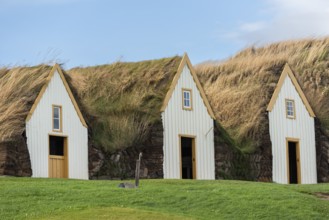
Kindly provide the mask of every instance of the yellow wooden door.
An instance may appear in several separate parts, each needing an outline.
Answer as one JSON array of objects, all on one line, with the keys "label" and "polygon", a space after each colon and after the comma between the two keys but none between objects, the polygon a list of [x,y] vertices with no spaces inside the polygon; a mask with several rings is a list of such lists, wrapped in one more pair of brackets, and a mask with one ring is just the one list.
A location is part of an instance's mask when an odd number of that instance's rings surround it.
[{"label": "yellow wooden door", "polygon": [[50,165],[49,172],[50,170],[49,177],[52,178],[65,178],[65,156],[63,156],[49,155],[49,167]]},{"label": "yellow wooden door", "polygon": [[296,145],[296,154],[297,170],[297,176],[298,184],[301,184],[301,174],[300,159],[300,151],[299,142],[297,142]]},{"label": "yellow wooden door", "polygon": [[68,176],[68,166],[67,141],[67,137],[56,137],[50,136],[50,140],[49,161],[49,177],[52,178],[67,178]]},{"label": "yellow wooden door", "polygon": [[196,151],[195,146],[196,148],[195,143],[195,138],[193,138],[192,141],[192,167],[193,179],[194,179],[198,178],[196,176]]},{"label": "yellow wooden door", "polygon": [[287,161],[286,159],[287,167],[287,175],[288,183],[300,184],[301,182],[301,175],[300,158],[299,139],[293,138],[286,138],[286,151]]}]

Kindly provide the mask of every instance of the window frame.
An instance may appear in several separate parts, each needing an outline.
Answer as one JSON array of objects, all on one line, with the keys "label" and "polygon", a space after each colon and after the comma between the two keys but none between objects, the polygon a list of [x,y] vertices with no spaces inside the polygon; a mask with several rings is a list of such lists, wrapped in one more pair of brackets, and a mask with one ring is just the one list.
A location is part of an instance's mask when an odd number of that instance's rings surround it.
[{"label": "window frame", "polygon": [[[286,118],[291,119],[296,119],[296,115],[295,100],[293,99],[285,99],[285,106]],[[293,114],[294,115],[289,115],[288,112],[288,102],[291,102],[292,104],[293,112],[292,110]]]},{"label": "window frame", "polygon": [[[182,108],[183,110],[187,110],[192,111],[193,109],[193,104],[192,93],[192,89],[184,88],[182,88]],[[189,92],[189,102],[190,106],[189,107],[185,106],[185,101],[184,92]]]},{"label": "window frame", "polygon": [[[62,106],[60,105],[52,105],[52,131],[57,132],[62,132]],[[58,117],[59,123],[59,127],[58,129],[54,127],[54,121],[55,119],[54,114],[55,108],[58,108],[59,110],[59,119]]]}]

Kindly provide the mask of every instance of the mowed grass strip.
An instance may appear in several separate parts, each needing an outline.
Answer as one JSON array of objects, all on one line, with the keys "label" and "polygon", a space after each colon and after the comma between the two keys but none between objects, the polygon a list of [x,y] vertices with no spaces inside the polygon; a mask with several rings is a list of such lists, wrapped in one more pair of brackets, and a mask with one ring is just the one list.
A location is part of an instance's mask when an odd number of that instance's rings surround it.
[{"label": "mowed grass strip", "polygon": [[57,213],[51,216],[47,215],[38,219],[57,220],[55,219],[68,220],[76,219],[83,220],[94,219],[103,220],[107,219],[116,220],[127,219],[131,220],[144,219],[169,220],[183,220],[192,219],[187,217],[176,216],[169,214],[143,210],[137,209],[128,208],[110,207],[93,207],[95,208],[80,209],[74,210],[67,212]]},{"label": "mowed grass strip", "polygon": [[141,186],[137,189],[122,189],[117,187],[121,181],[93,181],[71,180],[26,178],[6,178],[0,178],[0,213],[1,219],[110,219],[233,219],[278,218],[282,219],[302,218],[329,219],[329,201],[316,197],[312,193],[320,192],[329,193],[329,184],[305,185],[282,185],[270,183],[263,183],[239,181],[217,181],[169,180],[141,180]]}]

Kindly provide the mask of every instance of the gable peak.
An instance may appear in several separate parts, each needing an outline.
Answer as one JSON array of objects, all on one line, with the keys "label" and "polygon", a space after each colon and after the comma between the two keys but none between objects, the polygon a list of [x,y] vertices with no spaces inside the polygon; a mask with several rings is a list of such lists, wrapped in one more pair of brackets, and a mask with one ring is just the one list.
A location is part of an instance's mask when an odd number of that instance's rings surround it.
[{"label": "gable peak", "polygon": [[316,117],[307,99],[298,82],[289,64],[287,63],[286,63],[281,74],[278,82],[270,101],[267,108],[267,111],[272,111],[280,91],[287,76],[289,77],[303,103],[305,106],[308,112],[311,117]]},{"label": "gable peak", "polygon": [[169,91],[168,91],[164,100],[161,108],[161,112],[165,111],[173,92],[182,73],[185,66],[186,64],[189,69],[191,75],[195,83],[197,88],[199,91],[203,101],[211,118],[216,119],[212,109],[207,98],[199,80],[188,56],[186,52],[185,52],[182,59],[175,76],[171,84]]},{"label": "gable peak", "polygon": [[28,114],[25,121],[28,122],[31,118],[42,97],[46,90],[56,71],[59,75],[60,78],[64,85],[64,87],[66,90],[80,120],[83,126],[87,128],[87,125],[75,99],[73,94],[66,80],[62,70],[59,64],[55,63],[50,71],[45,83],[41,89]]}]

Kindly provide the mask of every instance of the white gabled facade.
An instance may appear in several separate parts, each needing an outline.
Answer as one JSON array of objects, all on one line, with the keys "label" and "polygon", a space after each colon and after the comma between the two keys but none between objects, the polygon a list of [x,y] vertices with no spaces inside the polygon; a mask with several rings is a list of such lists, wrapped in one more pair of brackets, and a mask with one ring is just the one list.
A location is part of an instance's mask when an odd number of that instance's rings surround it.
[{"label": "white gabled facade", "polygon": [[[67,141],[67,177],[77,179],[89,179],[88,168],[88,136],[87,127],[85,122],[71,92],[71,91],[59,66],[56,64],[48,77],[46,85],[43,87],[32,108],[26,120],[26,130],[27,144],[30,156],[32,172],[32,177],[50,177],[49,164],[49,136],[58,136],[65,137]],[[61,106],[62,110],[62,131],[60,132],[53,131],[53,105]]]},{"label": "white gabled facade", "polygon": [[[290,182],[290,175],[289,160],[296,160],[289,157],[289,151],[288,142],[291,141],[297,143],[297,165],[299,183],[306,184],[310,184],[317,183],[316,152],[314,119],[315,115],[300,87],[289,66],[287,64],[283,71],[268,107],[270,135],[272,145],[273,165],[272,169],[273,173],[273,182],[286,184]],[[295,117],[288,117],[286,103],[287,100],[294,100],[294,109]]]},{"label": "white gabled facade", "polygon": [[[163,135],[163,147],[164,157],[163,166],[164,178],[177,179],[182,178],[182,166],[181,137],[193,137],[194,141],[194,166],[193,170],[195,179],[215,179],[215,163],[214,140],[214,115],[204,93],[190,62],[186,54],[185,53],[177,73],[172,83],[171,88],[168,92],[162,108],[162,119],[164,132]],[[182,89],[187,89],[191,91],[192,101],[192,110],[183,110],[183,96]]]}]

